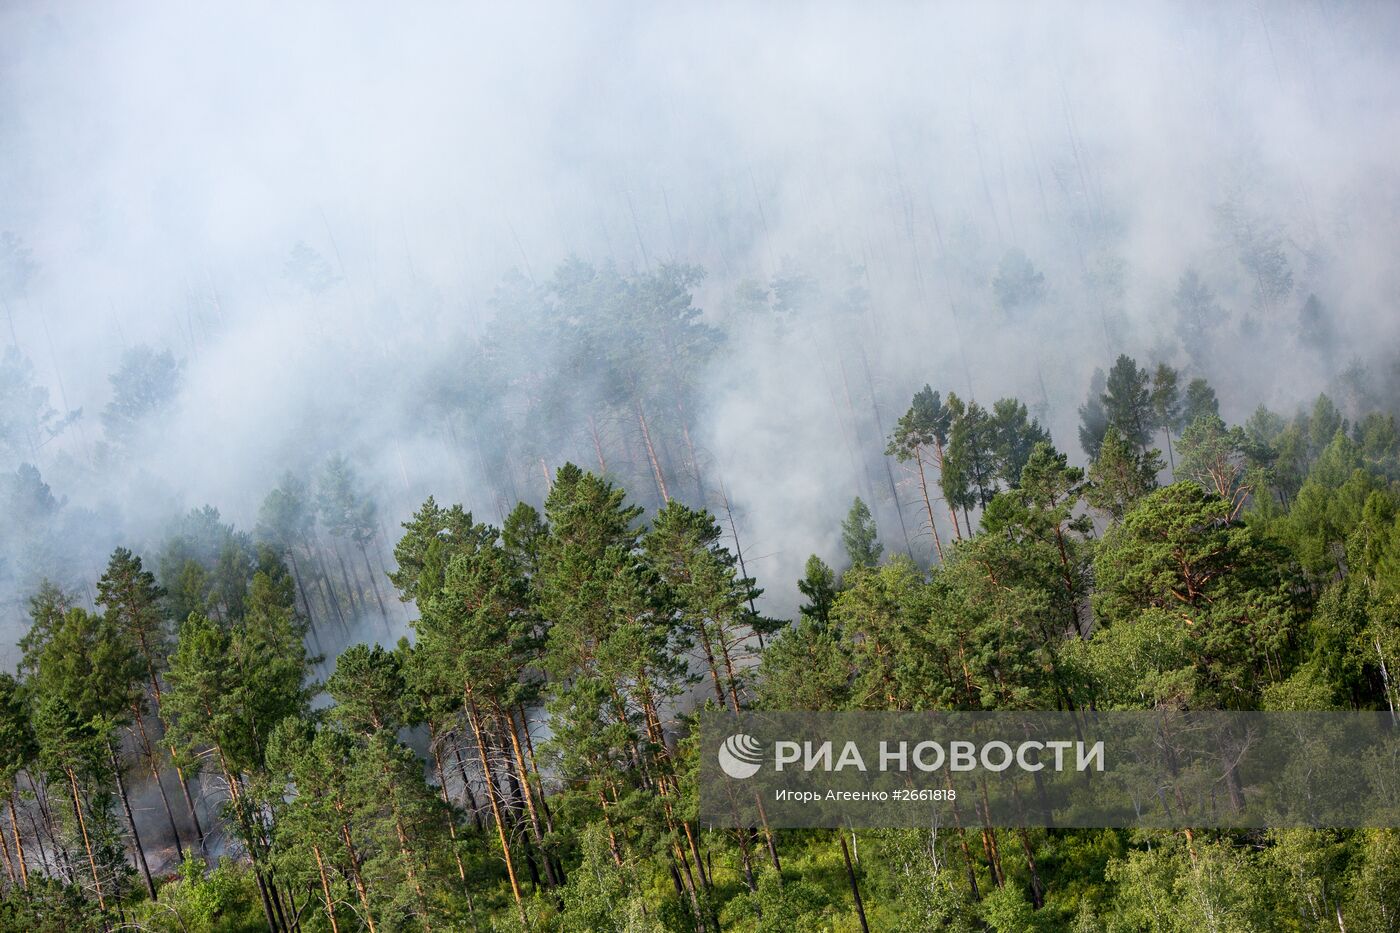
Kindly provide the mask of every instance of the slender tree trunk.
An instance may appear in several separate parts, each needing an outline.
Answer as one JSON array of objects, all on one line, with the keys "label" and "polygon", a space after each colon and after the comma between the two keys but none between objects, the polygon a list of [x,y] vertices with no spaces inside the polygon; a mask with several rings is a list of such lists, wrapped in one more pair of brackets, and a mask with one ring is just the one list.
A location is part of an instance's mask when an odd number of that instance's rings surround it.
[{"label": "slender tree trunk", "polygon": [[[954,527],[956,539],[960,541],[963,537],[962,529],[959,521],[956,507],[947,495],[945,490],[944,500],[948,507],[948,511]],[[940,477],[940,489],[942,481],[944,468],[944,453],[942,439],[935,434],[934,441],[936,466],[938,466]],[[971,529],[969,524],[969,536],[971,533]]]},{"label": "slender tree trunk", "polygon": [[3,833],[0,833],[0,854],[3,854],[3,858],[5,865],[6,873],[9,879],[11,890],[17,886],[19,881],[11,855],[8,842],[5,838]]},{"label": "slender tree trunk", "polygon": [[333,899],[323,858],[319,847],[313,843],[312,847],[317,865],[319,877],[329,922],[331,929],[331,933],[339,933],[339,928],[335,912]]},{"label": "slender tree trunk", "polygon": [[127,820],[134,848],[146,885],[149,896],[154,901],[156,897],[156,892],[145,853],[139,835],[131,808],[122,773],[122,768],[113,743],[108,736],[107,745],[117,788]]},{"label": "slender tree trunk", "polygon": [[154,749],[149,740],[139,708],[133,708],[134,718],[143,753],[146,759],[152,779],[158,789],[179,860],[184,862],[184,850],[168,797],[160,780],[159,769],[156,762]]},{"label": "slender tree trunk", "polygon": [[498,711],[498,716],[506,720],[507,732],[510,741],[513,759],[526,806],[529,823],[536,848],[540,851],[544,864],[546,880],[550,887],[558,887],[558,881],[555,877],[551,860],[544,846],[544,838],[534,801],[534,796],[528,776],[519,740],[513,715],[507,711]]},{"label": "slender tree trunk", "polygon": [[346,819],[343,805],[338,799],[335,804],[336,811],[340,818],[340,826],[342,838],[346,845],[347,856],[350,862],[351,874],[352,881],[364,911],[365,921],[370,933],[376,933],[376,927],[367,891],[360,869],[360,862],[357,850],[354,844],[348,823]]},{"label": "slender tree trunk", "polygon": [[[888,485],[896,510],[906,544],[906,550],[912,560],[913,556],[912,544],[898,494],[891,464],[888,457],[883,458]],[[876,426],[881,438],[885,437],[882,418],[879,408],[867,355],[862,343],[860,349],[862,361]]]},{"label": "slender tree trunk", "polygon": [[500,807],[498,792],[492,774],[485,738],[482,733],[479,713],[469,685],[465,689],[470,724],[473,731],[490,803],[496,824],[514,900],[523,926],[528,927],[528,919],[525,913],[521,891],[515,869]]},{"label": "slender tree trunk", "polygon": [[365,544],[360,541],[359,546],[370,583],[382,616],[387,627],[389,623],[389,615],[379,587],[378,582],[369,559],[368,552]]},{"label": "slender tree trunk", "polygon": [[99,906],[100,911],[105,914],[107,909],[90,836],[88,832],[86,820],[83,814],[76,775],[73,769],[66,767],[65,772],[68,778],[72,795],[72,802],[75,816],[80,828]]},{"label": "slender tree trunk", "polygon": [[696,484],[697,502],[703,504],[706,498],[706,493],[697,454],[688,427],[688,419],[683,405],[678,399],[676,405],[682,432],[682,437],[687,451],[688,457]]},{"label": "slender tree trunk", "polygon": [[661,502],[669,505],[670,499],[645,415],[639,398],[634,403],[646,450],[655,478]]},{"label": "slender tree trunk", "polygon": [[19,829],[16,808],[13,793],[7,799],[10,825],[20,870],[21,881],[24,886],[28,888],[28,869],[21,835]]},{"label": "slender tree trunk", "polygon": [[313,552],[320,572],[319,582],[325,591],[329,605],[342,626],[346,626],[348,624],[326,567],[323,554],[317,547]]},{"label": "slender tree trunk", "polygon": [[[439,784],[440,795],[447,808],[446,819],[453,856],[462,884],[466,888],[466,874],[458,847],[458,838],[450,799],[447,788],[438,742],[434,727],[430,724],[429,749],[432,755],[434,768]],[[470,897],[469,889],[466,894]]]},{"label": "slender tree trunk", "polygon": [[321,655],[325,654],[316,625],[315,613],[305,588],[303,575],[300,569],[295,553],[295,549],[289,546],[287,552],[291,572],[306,615],[309,630],[316,652]]},{"label": "slender tree trunk", "polygon": [[840,841],[847,875],[852,893],[856,911],[863,933],[870,933],[870,929],[867,921],[859,888],[853,867],[849,850],[843,833],[838,830],[838,837]]},{"label": "slender tree trunk", "polygon": [[474,826],[478,830],[482,829],[482,821],[478,804],[472,791],[469,778],[458,742],[454,739],[452,743],[454,755],[463,787],[464,796],[468,804]]},{"label": "slender tree trunk", "polygon": [[357,615],[363,611],[361,601],[356,598],[355,588],[337,541],[333,541],[332,549],[338,563],[343,582],[347,590],[347,597],[352,613]]},{"label": "slender tree trunk", "polygon": [[931,534],[934,540],[937,557],[940,564],[944,562],[944,554],[939,533],[936,526],[921,452],[915,451],[915,459],[921,494],[926,510],[927,518]]},{"label": "slender tree trunk", "polygon": [[[189,782],[181,765],[172,761],[199,844],[201,854],[207,858],[206,835],[199,819],[193,798],[189,788]],[[163,715],[163,699],[158,677],[152,660],[147,657],[148,673],[153,695],[157,720],[161,726],[163,734],[168,733],[168,725]]]},{"label": "slender tree trunk", "polygon": [[1026,828],[1022,827],[1018,830],[1031,881],[1032,902],[1035,909],[1039,910],[1044,905],[1044,887],[1038,872],[1028,834]]}]

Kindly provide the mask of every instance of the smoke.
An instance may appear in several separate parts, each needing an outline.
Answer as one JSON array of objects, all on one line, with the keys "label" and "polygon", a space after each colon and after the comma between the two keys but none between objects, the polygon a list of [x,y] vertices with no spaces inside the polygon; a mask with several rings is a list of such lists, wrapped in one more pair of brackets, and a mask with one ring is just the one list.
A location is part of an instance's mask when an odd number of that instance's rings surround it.
[{"label": "smoke", "polygon": [[[723,482],[753,571],[770,590],[769,611],[788,612],[805,555],[837,556],[837,523],[854,495],[873,497],[888,550],[904,550],[881,438],[924,382],[983,401],[1018,394],[1076,457],[1075,414],[1093,372],[1122,352],[1210,377],[1235,421],[1261,401],[1288,414],[1358,360],[1379,379],[1396,336],[1394,247],[1400,188],[1400,11],[1390,4],[769,5],[487,5],[253,4],[224,9],[16,3],[0,12],[0,229],[18,237],[33,267],[6,253],[4,327],[59,410],[84,414],[31,458],[66,510],[51,546],[92,577],[115,542],[152,548],[175,513],[210,502],[243,529],[284,470],[311,472],[335,452],[351,458],[391,528],[430,492],[496,521],[504,500],[543,496],[543,475],[567,459],[594,465],[587,427],[527,438],[528,392],[505,397],[496,422],[455,439],[429,402],[447,374],[468,387],[487,369],[478,339],[506,325],[491,295],[509,274],[542,284],[567,256],[640,273],[676,261],[705,267],[694,302],[728,339],[697,379],[693,440],[711,507]],[[101,417],[124,351],[141,344],[169,350],[182,361],[181,390],[122,455],[111,455]],[[1189,343],[1172,299],[1187,268],[1196,269],[1219,303],[1205,340]],[[1310,293],[1327,309],[1328,345],[1299,340],[1299,310]],[[524,370],[549,371],[558,348],[539,346],[504,358]],[[1043,288],[1016,292],[1016,251],[1043,276]],[[802,286],[799,308],[775,311],[774,279]],[[615,467],[641,499],[651,495],[645,463]],[[23,622],[15,593],[0,631],[7,644]],[[613,422],[600,427],[614,446],[635,446]]]}]

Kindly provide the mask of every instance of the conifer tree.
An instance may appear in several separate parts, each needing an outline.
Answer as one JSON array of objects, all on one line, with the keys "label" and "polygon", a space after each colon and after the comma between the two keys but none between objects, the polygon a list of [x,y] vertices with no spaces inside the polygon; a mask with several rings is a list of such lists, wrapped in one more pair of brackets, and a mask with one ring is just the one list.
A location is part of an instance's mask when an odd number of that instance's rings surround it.
[{"label": "conifer tree", "polygon": [[1159,363],[1152,376],[1151,401],[1154,427],[1162,432],[1165,440],[1169,466],[1174,472],[1175,466],[1172,439],[1172,432],[1181,429],[1182,405],[1179,388],[1179,375],[1177,370],[1165,363]]},{"label": "conifer tree", "polygon": [[860,497],[856,497],[841,527],[843,545],[852,568],[873,568],[878,564],[884,547],[878,540],[878,531],[869,509]]},{"label": "conifer tree", "polygon": [[[140,558],[125,548],[118,548],[112,555],[105,572],[97,583],[98,601],[129,640],[143,669],[144,683],[141,690],[133,696],[132,725],[152,779],[160,795],[168,824],[179,855],[183,860],[183,850],[177,825],[160,776],[159,735],[153,739],[144,722],[148,707],[155,713],[161,735],[167,729],[161,707],[162,693],[159,671],[165,666],[170,647],[168,624],[161,607],[164,596],[152,573],[144,569]],[[176,766],[177,776],[184,794],[187,810],[199,843],[203,847],[203,831],[183,770]]]},{"label": "conifer tree", "polygon": [[1102,399],[1106,385],[1106,378],[1103,370],[1096,368],[1091,379],[1088,396],[1084,404],[1078,410],[1081,423],[1078,430],[1078,437],[1081,448],[1090,459],[1096,458],[1104,435],[1108,426],[1108,418]]},{"label": "conifer tree", "polygon": [[797,583],[799,591],[808,601],[800,607],[801,617],[809,620],[819,628],[824,629],[829,625],[831,608],[837,591],[837,579],[832,569],[816,555],[810,555],[806,562],[804,578]]},{"label": "conifer tree", "polygon": [[[935,480],[928,475],[929,469],[936,469],[940,478],[943,470],[944,453],[952,417],[937,393],[926,384],[914,397],[910,408],[898,421],[886,449],[886,456],[894,456],[902,463],[911,463],[925,509],[928,530],[933,539],[938,560],[943,560],[943,550],[933,511],[931,486]],[[956,511],[950,506],[949,510],[958,536]]]},{"label": "conifer tree", "polygon": [[1130,443],[1145,453],[1154,421],[1149,372],[1136,365],[1135,361],[1126,355],[1120,355],[1107,375],[1102,401],[1107,424],[1115,428]]},{"label": "conifer tree", "polygon": [[1197,377],[1191,380],[1187,387],[1184,399],[1181,420],[1182,427],[1187,427],[1202,417],[1209,415],[1218,416],[1219,412],[1218,402],[1214,390],[1204,378]]},{"label": "conifer tree", "polygon": [[1106,513],[1114,520],[1119,520],[1143,497],[1156,488],[1158,474],[1163,466],[1156,450],[1140,453],[1111,425],[1104,437],[1098,456],[1090,467],[1088,475],[1090,483],[1086,498],[1090,505]]}]

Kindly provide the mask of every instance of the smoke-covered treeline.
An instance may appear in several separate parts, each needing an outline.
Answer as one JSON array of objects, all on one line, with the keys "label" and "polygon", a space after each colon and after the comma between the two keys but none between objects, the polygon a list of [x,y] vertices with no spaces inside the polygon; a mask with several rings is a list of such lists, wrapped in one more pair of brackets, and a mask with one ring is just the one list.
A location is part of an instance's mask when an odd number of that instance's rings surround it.
[{"label": "smoke-covered treeline", "polygon": [[[988,406],[924,386],[891,428],[884,454],[907,468],[919,494],[909,527],[891,536],[857,496],[840,524],[842,571],[812,554],[796,587],[804,600],[792,623],[759,612],[760,591],[712,513],[674,500],[648,511],[610,480],[567,462],[552,475],[542,510],[518,501],[498,525],[430,497],[401,526],[387,580],[412,612],[411,639],[345,646],[321,681],[313,644],[346,631],[334,595],[381,600],[369,565],[364,578],[319,568],[327,549],[312,542],[306,488],[289,479],[269,497],[257,547],[207,511],[190,514],[150,572],[140,556],[119,547],[96,582],[96,612],[47,583],[32,597],[18,678],[0,676],[4,877],[0,927],[90,929],[492,929],[686,931],[801,929],[1110,930],[1393,930],[1400,859],[1394,830],[1001,830],[985,826],[973,799],[940,831],[710,830],[697,821],[696,703],[727,710],[1323,709],[1398,710],[1400,573],[1400,435],[1394,414],[1376,409],[1349,420],[1325,394],[1291,419],[1260,405],[1243,425],[1227,425],[1212,385],[1120,355],[1078,411],[1088,469],[1073,466],[1024,403],[1010,396]],[[343,461],[330,463],[317,496],[328,528],[371,526]],[[900,551],[905,531],[931,538],[936,561],[925,567]]]},{"label": "smoke-covered treeline", "polygon": [[[686,713],[694,704],[895,708],[1191,704],[1249,708],[1394,708],[1393,537],[1400,375],[1395,348],[1400,13],[1383,3],[1000,6],[722,5],[691,9],[590,5],[121,9],[16,2],[0,9],[0,663],[0,774],[7,797],[3,923],[27,930],[54,916],[66,923],[396,929],[526,923],[567,929],[846,928],[862,883],[875,927],[1033,929],[1192,929],[1214,916],[1231,929],[1394,929],[1395,839],[1386,833],[1158,838],[1119,833],[852,837],[848,861],[833,834],[708,835],[693,823]],[[1181,519],[1230,560],[1226,583],[1157,592],[1128,569],[1152,557],[1142,539]],[[1303,899],[1247,909],[1239,891],[1287,888]],[[892,645],[924,666],[884,667]],[[1183,898],[1207,913],[1163,913]]]},{"label": "smoke-covered treeline", "polygon": [[[566,460],[606,467],[642,497],[666,492],[734,514],[757,566],[791,579],[809,550],[834,555],[831,504],[858,490],[887,526],[900,522],[876,444],[911,391],[933,375],[961,395],[1018,396],[1062,437],[1097,363],[1125,352],[1211,378],[1228,398],[1258,398],[1286,411],[1327,387],[1343,403],[1359,362],[1376,392],[1391,392],[1379,349],[1395,338],[1393,304],[1395,15],[1387,6],[1359,4],[1085,6],[1074,10],[816,6],[694,11],[538,6],[509,11],[421,6],[392,16],[369,7],[124,12],[16,3],[0,14],[3,153],[0,282],[5,337],[6,474],[33,465],[10,485],[46,483],[53,500],[43,534],[7,533],[7,641],[13,642],[45,539],[62,544],[72,585],[92,576],[117,542],[158,547],[175,517],[210,503],[245,530],[287,469],[308,481],[335,455],[348,458],[384,521],[447,489],[486,516],[518,498],[541,502],[547,474]],[[776,605],[790,610],[797,594],[775,586]]]}]

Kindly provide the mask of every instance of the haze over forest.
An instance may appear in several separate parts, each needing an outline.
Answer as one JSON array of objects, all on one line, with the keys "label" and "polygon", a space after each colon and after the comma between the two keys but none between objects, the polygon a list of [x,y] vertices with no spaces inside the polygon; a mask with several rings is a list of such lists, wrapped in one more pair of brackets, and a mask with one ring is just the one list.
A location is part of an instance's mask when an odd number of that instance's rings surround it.
[{"label": "haze over forest", "polygon": [[[1400,194],[1400,9],[1380,3],[884,6],[777,5],[654,9],[636,5],[373,8],[365,4],[183,9],[15,3],[0,8],[0,295],[5,353],[0,399],[7,500],[0,536],[0,660],[12,668],[30,594],[44,576],[82,593],[118,544],[153,553],[181,515],[206,505],[251,534],[266,496],[289,471],[313,481],[339,455],[376,508],[375,560],[386,559],[400,523],[431,493],[497,523],[517,499],[540,503],[549,476],[568,460],[610,473],[649,509],[666,493],[723,513],[725,497],[770,614],[791,614],[804,559],[813,551],[839,564],[838,522],[855,494],[871,502],[890,551],[905,549],[882,440],[924,383],[983,401],[1017,395],[1078,463],[1075,426],[1094,371],[1123,353],[1211,380],[1227,421],[1242,421],[1260,401],[1287,415],[1325,389],[1351,415],[1398,399],[1395,236]],[[906,516],[913,553],[928,561],[929,545]]]}]

